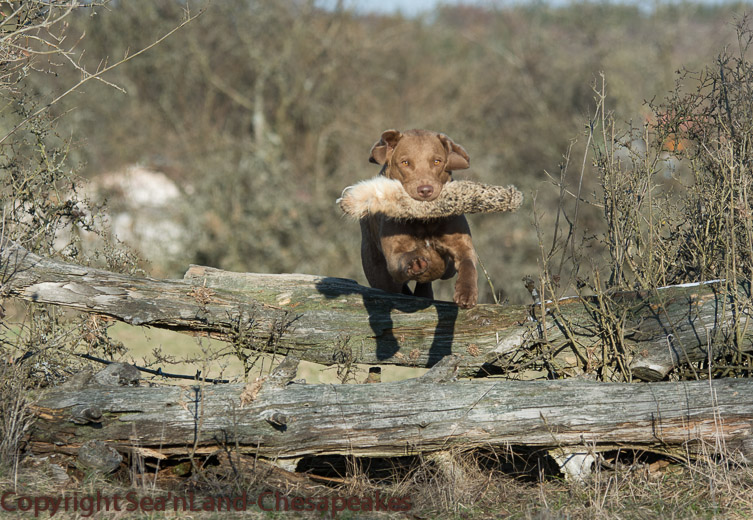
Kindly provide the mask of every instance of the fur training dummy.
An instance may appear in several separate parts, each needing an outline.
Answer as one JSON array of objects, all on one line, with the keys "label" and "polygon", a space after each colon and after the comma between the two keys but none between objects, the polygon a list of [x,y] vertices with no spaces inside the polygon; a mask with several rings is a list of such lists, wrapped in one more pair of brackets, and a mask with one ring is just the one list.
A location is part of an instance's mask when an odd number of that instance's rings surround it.
[{"label": "fur training dummy", "polygon": [[419,201],[412,198],[404,189],[400,181],[379,176],[345,188],[337,203],[346,214],[356,219],[379,214],[395,219],[406,220],[417,219],[424,220],[464,214],[515,211],[522,205],[523,194],[513,186],[504,187],[488,185],[469,181],[453,181],[444,185],[438,198],[432,201]]}]

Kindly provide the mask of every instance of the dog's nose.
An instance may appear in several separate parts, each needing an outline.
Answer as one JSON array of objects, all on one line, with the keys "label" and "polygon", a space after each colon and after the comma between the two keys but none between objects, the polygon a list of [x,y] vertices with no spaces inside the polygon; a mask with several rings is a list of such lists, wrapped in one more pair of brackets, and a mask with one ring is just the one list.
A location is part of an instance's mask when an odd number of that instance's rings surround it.
[{"label": "dog's nose", "polygon": [[430,185],[422,185],[417,188],[418,195],[424,198],[428,198],[433,194],[434,190],[434,188]]}]

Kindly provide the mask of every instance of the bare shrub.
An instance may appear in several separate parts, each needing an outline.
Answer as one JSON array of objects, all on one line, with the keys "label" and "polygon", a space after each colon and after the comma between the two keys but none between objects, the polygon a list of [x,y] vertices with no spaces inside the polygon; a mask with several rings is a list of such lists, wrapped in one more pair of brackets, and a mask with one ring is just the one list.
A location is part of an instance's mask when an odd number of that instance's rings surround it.
[{"label": "bare shrub", "polygon": [[0,369],[0,468],[11,468],[14,475],[17,471],[20,454],[23,447],[23,440],[28,433],[33,421],[33,416],[30,406],[32,401],[27,391],[26,371],[16,365],[2,363]]},{"label": "bare shrub", "polygon": [[[11,241],[38,255],[61,258],[82,265],[96,264],[118,272],[137,271],[137,258],[118,242],[109,237],[103,208],[90,202],[82,193],[83,181],[73,158],[74,141],[60,132],[60,114],[54,113],[60,102],[89,82],[99,82],[111,89],[120,87],[104,78],[105,74],[155,45],[158,40],[111,63],[103,57],[91,68],[80,59],[84,52],[81,34],[69,34],[71,20],[79,10],[92,14],[107,1],[81,2],[73,0],[31,0],[23,2],[0,1],[0,151],[0,247],[5,248]],[[0,447],[0,463],[17,466],[21,440],[28,431],[31,416],[29,392],[35,388],[60,383],[83,366],[84,362],[73,354],[79,352],[94,353],[111,358],[122,351],[122,346],[110,339],[108,329],[113,323],[37,304],[21,304],[3,300],[0,306],[0,366],[3,396],[0,400],[0,425],[3,437]],[[92,252],[82,248],[82,232],[93,233],[101,238],[100,246]],[[5,298],[4,286],[15,273],[6,269],[0,278],[0,298]]]},{"label": "bare shrub", "polygon": [[[722,355],[712,367],[708,361],[676,375],[693,377],[727,375],[750,375],[751,356],[743,338],[747,322],[746,309],[751,308],[750,286],[753,252],[750,193],[753,125],[753,70],[748,59],[753,36],[747,18],[737,25],[738,45],[733,53],[728,48],[698,74],[683,70],[667,102],[651,104],[653,119],[641,127],[620,124],[608,107],[606,79],[594,86],[596,110],[587,127],[588,146],[577,186],[567,187],[564,174],[557,181],[560,187],[560,204],[550,249],[544,248],[545,234],[538,223],[541,261],[540,292],[555,298],[574,289],[582,297],[606,348],[593,371],[603,377],[631,380],[628,365],[632,355],[621,340],[632,331],[627,328],[628,307],[616,297],[622,291],[640,290],[661,302],[660,286],[716,280],[724,281],[725,323],[715,337],[709,338]],[[578,214],[584,204],[602,210],[605,232],[589,234],[579,227]],[[590,198],[580,188],[589,157],[598,171],[600,188]],[[568,206],[565,202],[569,195],[574,204]],[[568,154],[563,169],[570,164]]]}]

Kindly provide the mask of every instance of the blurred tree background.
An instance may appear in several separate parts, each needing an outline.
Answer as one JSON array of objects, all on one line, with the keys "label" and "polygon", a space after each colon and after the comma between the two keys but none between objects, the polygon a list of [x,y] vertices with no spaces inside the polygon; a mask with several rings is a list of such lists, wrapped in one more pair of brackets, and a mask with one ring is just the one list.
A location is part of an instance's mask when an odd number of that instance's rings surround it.
[{"label": "blurred tree background", "polygon": [[[368,150],[384,129],[426,128],[444,132],[469,151],[472,169],[456,173],[456,178],[520,187],[527,199],[517,214],[470,216],[474,242],[497,292],[513,304],[530,302],[521,278],[538,273],[539,246],[531,203],[534,194],[543,229],[552,228],[560,192],[546,172],[556,179],[570,149],[570,162],[565,176],[575,192],[587,144],[584,129],[597,104],[594,86],[605,76],[610,107],[618,119],[641,127],[653,117],[647,101],[664,99],[674,88],[679,68],[700,69],[735,37],[734,20],[744,11],[744,5],[654,4],[651,9],[607,3],[574,3],[558,8],[541,3],[513,6],[444,6],[416,18],[359,13],[343,6],[327,11],[308,0],[226,0],[208,3],[171,0],[114,1],[95,11],[76,12],[69,18],[68,39],[85,35],[86,47],[98,52],[76,57],[93,69],[103,54],[119,60],[130,48],[143,48],[178,25],[188,4],[192,12],[207,8],[201,16],[148,52],[112,71],[106,79],[125,88],[126,94],[94,81],[54,106],[60,134],[76,136],[70,156],[82,164],[82,173],[91,180],[135,165],[164,174],[178,186],[181,196],[170,200],[170,213],[149,218],[172,218],[183,232],[181,246],[168,258],[150,258],[146,270],[157,276],[180,276],[189,262],[247,272],[298,272],[351,278],[366,283],[360,267],[358,225],[344,219],[334,202],[346,185],[377,175],[377,166],[367,164]],[[597,207],[583,206],[578,220],[584,235],[602,232],[605,225]],[[598,189],[598,170],[586,159],[581,193],[590,195]],[[27,88],[45,92],[48,78],[37,74]],[[491,290],[481,278],[481,302],[492,301]],[[437,297],[451,299],[452,283],[443,283]],[[75,83],[75,68],[58,72]],[[110,194],[110,209],[117,210],[117,194]]]}]

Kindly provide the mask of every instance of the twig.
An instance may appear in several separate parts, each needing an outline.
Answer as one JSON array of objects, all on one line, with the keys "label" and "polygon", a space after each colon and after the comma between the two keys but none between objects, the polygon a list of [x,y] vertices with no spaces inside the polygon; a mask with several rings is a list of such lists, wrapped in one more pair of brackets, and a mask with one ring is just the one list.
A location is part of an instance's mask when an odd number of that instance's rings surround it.
[{"label": "twig", "polygon": [[6,139],[12,135],[28,122],[38,116],[65,97],[76,90],[82,85],[90,80],[95,79],[101,80],[100,76],[142,54],[159,44],[186,25],[203,14],[204,8],[195,15],[190,16],[176,27],[171,30],[150,44],[143,48],[133,54],[127,55],[122,59],[111,65],[107,66],[92,74],[84,74],[84,77],[77,83],[45,105],[25,118],[10,130],[5,136],[0,139],[0,144],[4,143]]},{"label": "twig", "polygon": [[490,287],[493,299],[495,304],[499,304],[499,298],[497,297],[493,283],[478,253],[476,255],[478,263],[482,270],[485,276]]},{"label": "twig", "polygon": [[[214,384],[225,384],[230,382],[230,380],[224,379],[214,379],[201,377],[201,371],[198,369],[195,376],[179,374],[174,374],[163,372],[161,368],[156,370],[143,367],[136,365],[131,365],[143,372],[168,378],[180,379],[198,381],[202,381]],[[107,365],[111,364],[116,362],[95,357],[88,354],[76,354],[76,356]]]}]

